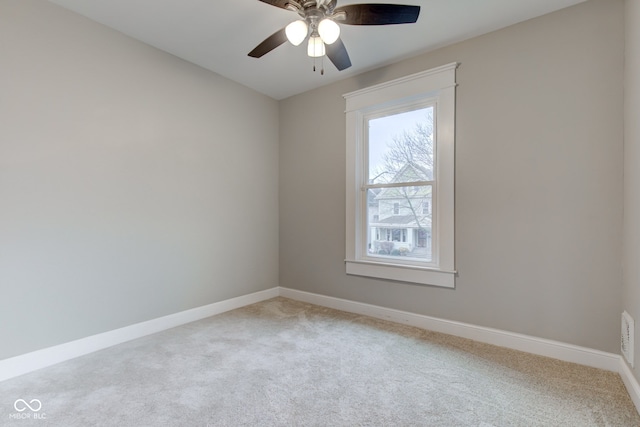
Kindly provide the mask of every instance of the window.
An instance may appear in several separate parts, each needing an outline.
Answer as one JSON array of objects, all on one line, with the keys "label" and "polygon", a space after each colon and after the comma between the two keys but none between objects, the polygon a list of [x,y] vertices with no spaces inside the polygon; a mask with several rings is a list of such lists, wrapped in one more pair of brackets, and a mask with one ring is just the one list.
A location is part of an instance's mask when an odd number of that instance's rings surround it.
[{"label": "window", "polygon": [[350,274],[448,287],[455,286],[454,251],[454,170],[455,70],[458,65],[455,63],[344,95],[346,100],[347,138],[347,211],[346,272]]},{"label": "window", "polygon": [[422,205],[422,214],[425,215],[429,215],[431,211],[430,210],[430,205],[428,201],[424,201]]},{"label": "window", "polygon": [[376,227],[375,235],[376,241],[395,242],[407,242],[407,231],[408,230],[404,229],[377,228]]}]

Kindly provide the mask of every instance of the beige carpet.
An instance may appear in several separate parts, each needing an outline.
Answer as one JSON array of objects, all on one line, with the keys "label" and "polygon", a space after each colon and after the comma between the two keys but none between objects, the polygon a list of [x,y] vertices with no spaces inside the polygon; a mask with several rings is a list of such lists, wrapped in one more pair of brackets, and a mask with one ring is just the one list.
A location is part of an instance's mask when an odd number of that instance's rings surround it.
[{"label": "beige carpet", "polygon": [[[277,298],[111,348],[14,379],[0,383],[0,425],[23,426],[244,426],[640,426],[640,419],[617,374],[496,347],[436,333],[284,299]],[[40,419],[15,419],[14,402],[18,399],[41,401]]]}]

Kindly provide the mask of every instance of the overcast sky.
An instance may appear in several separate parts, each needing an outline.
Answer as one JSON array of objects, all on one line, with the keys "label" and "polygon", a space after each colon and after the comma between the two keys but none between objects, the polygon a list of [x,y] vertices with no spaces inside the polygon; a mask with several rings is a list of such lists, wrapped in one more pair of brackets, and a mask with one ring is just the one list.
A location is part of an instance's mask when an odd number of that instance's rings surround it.
[{"label": "overcast sky", "polygon": [[427,112],[430,107],[420,109],[369,120],[369,170],[370,178],[375,177],[374,171],[377,166],[384,163],[383,157],[387,148],[387,144],[392,140],[394,136],[402,134],[404,130],[413,130],[418,122],[424,121],[427,116]]}]

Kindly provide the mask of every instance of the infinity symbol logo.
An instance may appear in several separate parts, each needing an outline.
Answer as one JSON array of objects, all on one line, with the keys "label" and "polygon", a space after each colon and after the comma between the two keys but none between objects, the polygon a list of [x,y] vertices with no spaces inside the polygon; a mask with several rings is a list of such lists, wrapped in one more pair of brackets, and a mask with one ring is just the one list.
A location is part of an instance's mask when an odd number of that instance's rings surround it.
[{"label": "infinity symbol logo", "polygon": [[37,399],[33,399],[28,404],[25,400],[21,399],[19,399],[14,402],[14,407],[16,411],[21,412],[25,411],[28,407],[32,412],[37,412],[41,410],[42,406],[41,402]]}]

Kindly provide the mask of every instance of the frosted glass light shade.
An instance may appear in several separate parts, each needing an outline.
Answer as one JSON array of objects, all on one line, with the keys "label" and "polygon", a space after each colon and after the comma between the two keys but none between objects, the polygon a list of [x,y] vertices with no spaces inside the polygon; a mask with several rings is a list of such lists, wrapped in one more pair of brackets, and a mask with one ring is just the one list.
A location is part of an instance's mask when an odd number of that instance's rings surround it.
[{"label": "frosted glass light shade", "polygon": [[285,31],[286,36],[290,43],[296,46],[300,45],[306,37],[308,33],[308,27],[305,21],[301,20],[298,20],[293,22],[286,26]]},{"label": "frosted glass light shade", "polygon": [[340,34],[340,29],[339,25],[332,20],[325,18],[319,23],[318,27],[318,31],[320,36],[324,43],[331,44],[335,42],[338,38]]},{"label": "frosted glass light shade", "polygon": [[309,38],[308,49],[308,56],[313,57],[321,57],[325,55],[325,46],[322,40],[319,36],[312,36]]}]

